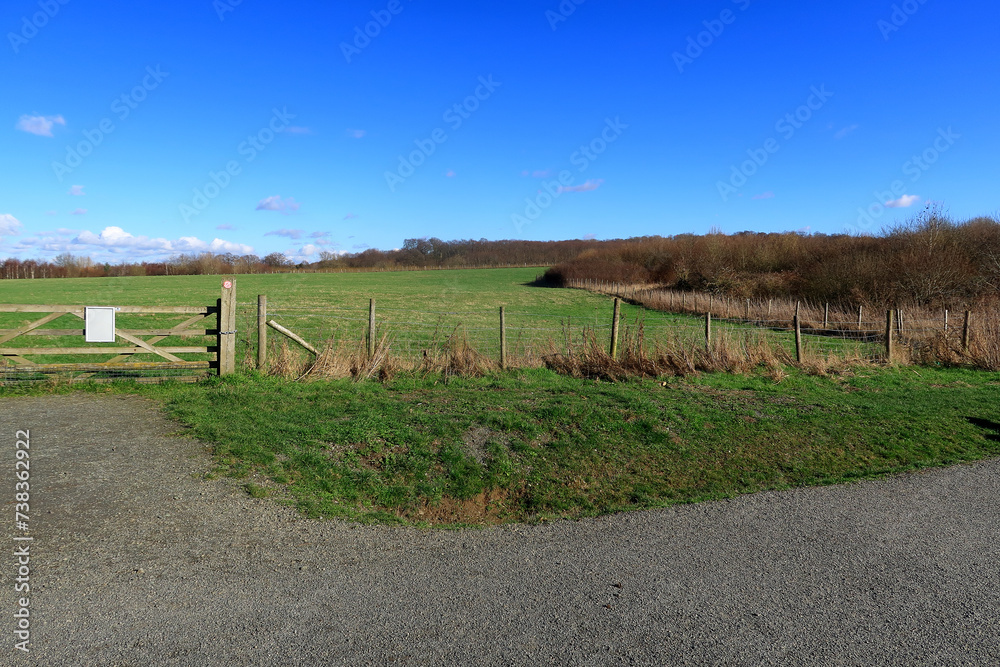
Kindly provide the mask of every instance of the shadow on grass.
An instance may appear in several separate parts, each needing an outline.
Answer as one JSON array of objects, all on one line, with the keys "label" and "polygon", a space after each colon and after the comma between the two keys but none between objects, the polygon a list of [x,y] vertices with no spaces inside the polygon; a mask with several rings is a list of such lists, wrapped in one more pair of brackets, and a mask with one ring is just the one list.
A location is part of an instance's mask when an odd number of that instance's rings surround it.
[{"label": "shadow on grass", "polygon": [[967,421],[973,425],[981,428],[994,431],[994,433],[985,436],[988,440],[1000,442],[1000,423],[984,419],[972,417],[966,417]]}]

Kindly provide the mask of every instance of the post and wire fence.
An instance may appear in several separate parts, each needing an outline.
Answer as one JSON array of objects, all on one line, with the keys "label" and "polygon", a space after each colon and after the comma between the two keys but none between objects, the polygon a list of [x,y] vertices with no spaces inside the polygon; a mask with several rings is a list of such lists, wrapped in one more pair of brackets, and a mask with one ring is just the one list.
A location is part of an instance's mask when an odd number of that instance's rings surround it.
[{"label": "post and wire fence", "polygon": [[609,296],[606,313],[580,317],[517,309],[506,303],[490,309],[460,310],[383,307],[373,298],[359,298],[357,303],[307,307],[268,301],[266,295],[240,307],[244,367],[273,372],[276,365],[293,374],[307,374],[310,362],[340,356],[340,374],[374,373],[373,365],[390,365],[396,369],[427,368],[482,370],[528,367],[577,367],[587,359],[651,374],[680,370],[747,369],[761,364],[916,363],[949,355],[950,363],[976,362],[975,352],[982,349],[983,331],[972,329],[972,312],[964,311],[958,318],[946,312],[935,318],[916,310],[841,309],[827,304],[738,299],[633,286],[584,284],[580,287]]}]

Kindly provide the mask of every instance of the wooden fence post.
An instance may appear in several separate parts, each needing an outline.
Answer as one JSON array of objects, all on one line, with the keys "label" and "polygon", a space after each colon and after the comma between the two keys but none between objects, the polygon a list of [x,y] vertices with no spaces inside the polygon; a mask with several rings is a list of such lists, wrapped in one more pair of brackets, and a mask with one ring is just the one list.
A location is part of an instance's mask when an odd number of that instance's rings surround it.
[{"label": "wooden fence post", "polygon": [[858,310],[858,322],[857,326],[859,330],[862,328],[862,320],[863,306],[859,305]]},{"label": "wooden fence post", "polygon": [[827,301],[824,306],[824,321],[823,328],[828,330],[829,326],[829,304]]},{"label": "wooden fence post", "polygon": [[219,325],[218,342],[219,376],[231,375],[235,370],[235,353],[236,333],[235,310],[235,281],[226,278],[223,283],[219,305]]},{"label": "wooden fence post", "polygon": [[799,311],[800,304],[796,301],[796,305],[794,317],[794,332],[795,338],[796,360],[797,362],[801,363],[803,358],[802,345]]},{"label": "wooden fence post", "polygon": [[750,301],[749,297],[746,301],[745,320],[749,322],[750,316]]},{"label": "wooden fence post", "polygon": [[368,330],[367,333],[367,338],[368,358],[370,359],[374,357],[375,351],[375,298],[370,298]]},{"label": "wooden fence post", "polygon": [[500,364],[501,370],[506,370],[507,366],[506,334],[505,323],[505,307],[501,305],[500,310]]},{"label": "wooden fence post", "polygon": [[263,371],[266,365],[267,349],[267,299],[266,295],[258,295],[257,325],[258,331],[257,369]]},{"label": "wooden fence post", "polygon": [[970,340],[970,328],[971,312],[968,310],[965,311],[962,338],[963,353],[968,353]]},{"label": "wooden fence post", "polygon": [[894,347],[893,334],[894,323],[893,312],[890,308],[887,312],[886,318],[885,343],[887,362],[892,364]]},{"label": "wooden fence post", "polygon": [[613,316],[610,349],[610,355],[613,360],[616,360],[617,356],[618,340],[619,322],[620,308],[620,300],[616,297],[614,301]]},{"label": "wooden fence post", "polygon": [[947,308],[945,308],[944,311],[944,333],[947,334],[949,327],[949,312]]},{"label": "wooden fence post", "polygon": [[706,350],[710,350],[711,344],[711,311],[705,313],[705,328],[706,346]]}]

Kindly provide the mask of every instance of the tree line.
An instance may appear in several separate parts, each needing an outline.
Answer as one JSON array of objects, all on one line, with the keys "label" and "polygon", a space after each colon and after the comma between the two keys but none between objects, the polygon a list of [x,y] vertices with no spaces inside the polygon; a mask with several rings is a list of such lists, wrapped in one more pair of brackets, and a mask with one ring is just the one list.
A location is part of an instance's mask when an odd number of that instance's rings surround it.
[{"label": "tree line", "polygon": [[0,263],[0,279],[25,279],[134,276],[248,274],[296,271],[385,270],[420,268],[452,268],[521,265],[550,266],[573,258],[588,248],[597,246],[599,242],[578,240],[544,242],[512,240],[489,241],[485,239],[444,241],[436,238],[405,239],[402,248],[391,250],[367,249],[357,253],[321,252],[315,262],[292,262],[283,253],[275,252],[265,256],[203,253],[179,255],[163,261],[123,261],[114,264],[95,261],[89,257],[63,253],[51,260],[7,258]]},{"label": "tree line", "polygon": [[679,290],[694,290],[741,298],[790,297],[849,306],[891,307],[903,304],[951,307],[976,304],[985,298],[995,299],[1000,289],[1000,221],[989,216],[956,222],[932,206],[916,217],[872,236],[745,232],[729,235],[719,233],[635,238],[609,242],[550,268],[542,279],[551,286],[562,286],[569,280],[587,279],[630,284],[653,284]]}]

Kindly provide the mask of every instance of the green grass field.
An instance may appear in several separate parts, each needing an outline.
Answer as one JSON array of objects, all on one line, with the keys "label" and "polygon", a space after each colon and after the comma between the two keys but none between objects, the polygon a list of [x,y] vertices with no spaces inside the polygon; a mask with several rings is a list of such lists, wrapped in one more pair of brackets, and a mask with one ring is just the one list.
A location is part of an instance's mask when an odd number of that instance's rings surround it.
[{"label": "green grass field", "polygon": [[[565,350],[568,343],[580,343],[588,330],[602,341],[609,341],[612,315],[611,298],[577,290],[531,287],[541,268],[420,271],[411,272],[241,275],[235,278],[238,304],[238,360],[247,359],[256,345],[256,300],[259,293],[268,296],[268,316],[318,347],[331,338],[355,344],[365,339],[369,299],[375,299],[378,330],[389,335],[394,354],[416,359],[423,350],[446,347],[449,336],[458,334],[483,354],[495,359],[499,349],[499,306],[505,306],[509,353],[513,358],[535,356],[552,347]],[[214,304],[220,293],[222,276],[165,276],[141,277],[0,281],[0,303],[26,304],[183,306]],[[703,326],[699,318],[651,311],[623,303],[622,322],[633,327],[638,320],[643,320],[648,345],[673,337],[694,341],[703,340]],[[179,322],[183,318],[154,315],[133,315],[120,318],[121,328],[162,327]],[[0,313],[0,329],[23,325],[38,316]],[[66,345],[66,339],[35,336],[18,340],[19,345],[43,346]],[[815,348],[840,350],[856,344],[810,337]],[[68,315],[46,326],[59,329],[80,328],[80,319]],[[36,358],[39,363],[70,363],[80,359],[59,355]],[[790,334],[775,334],[772,339],[793,350]],[[163,345],[205,344],[168,338]],[[750,332],[753,327],[731,324],[729,332]],[[134,355],[137,361],[155,361],[153,355]],[[282,338],[272,332],[270,339],[273,348]],[[204,358],[197,355],[183,355],[187,360]]]}]

